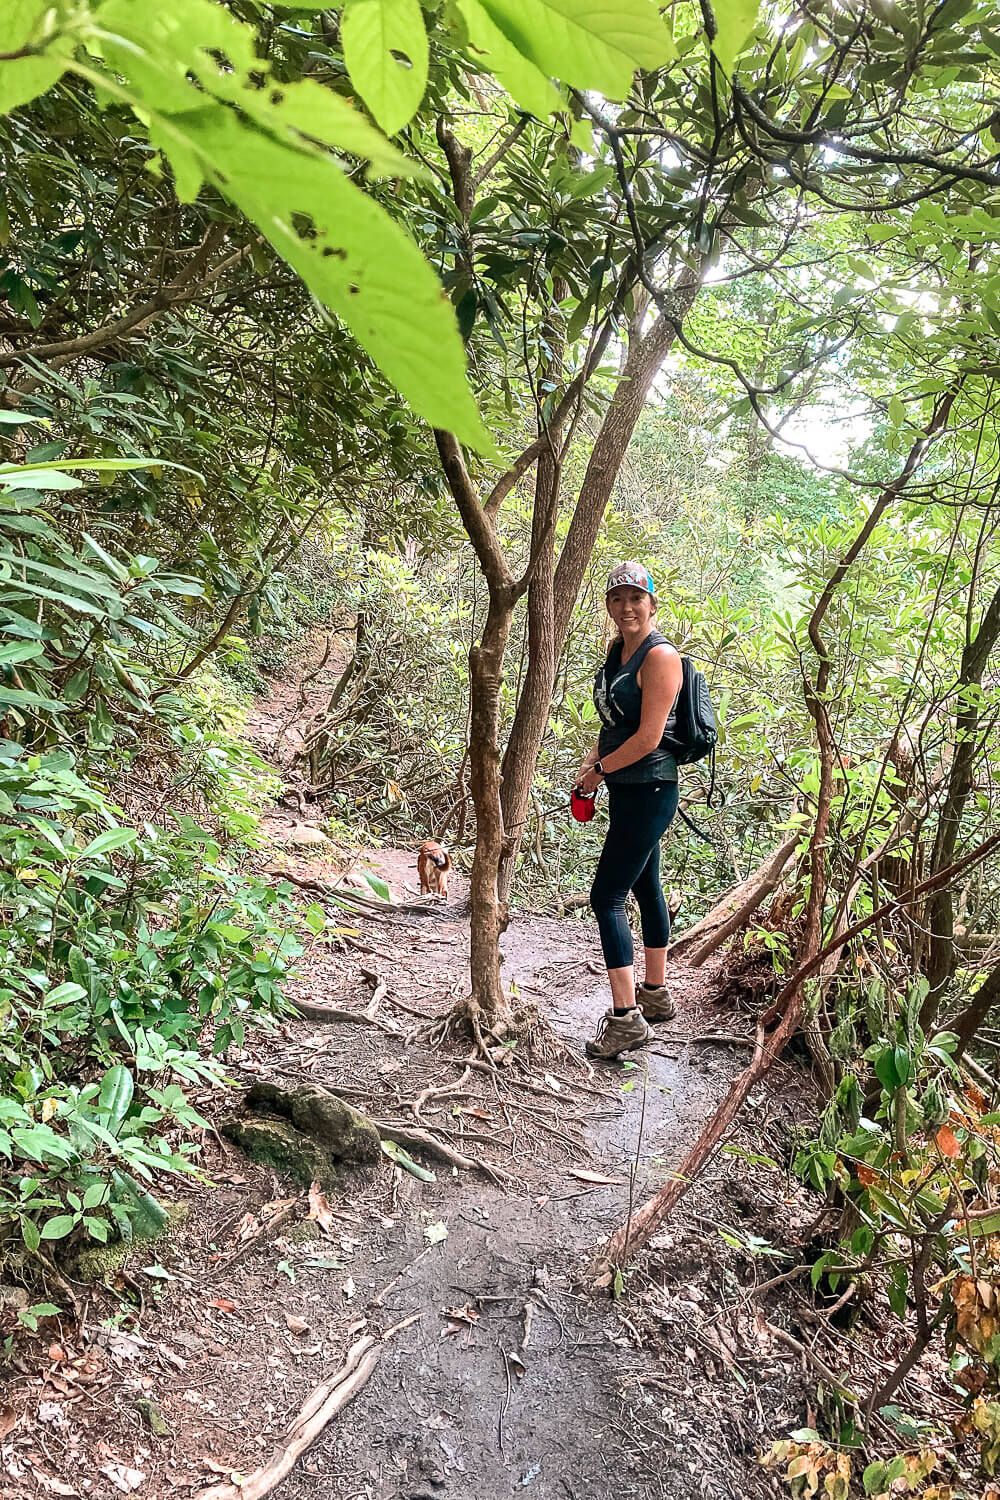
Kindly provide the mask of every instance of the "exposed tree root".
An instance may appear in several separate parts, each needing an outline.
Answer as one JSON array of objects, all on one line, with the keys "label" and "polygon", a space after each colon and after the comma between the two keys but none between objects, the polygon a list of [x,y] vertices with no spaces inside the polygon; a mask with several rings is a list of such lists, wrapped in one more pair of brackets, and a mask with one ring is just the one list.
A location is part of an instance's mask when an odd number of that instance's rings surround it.
[{"label": "exposed tree root", "polygon": [[472,1056],[494,1068],[510,1065],[516,1047],[516,1057],[535,1062],[545,1062],[570,1055],[569,1050],[533,1004],[523,1003],[516,1008],[509,1005],[501,1015],[490,1017],[472,994],[458,1000],[446,1014],[414,1033],[414,1039],[435,1046],[448,1042],[472,1042]]},{"label": "exposed tree root", "polygon": [[426,1130],[382,1120],[374,1120],[375,1125],[381,1135],[404,1146],[420,1150],[460,1170],[479,1171],[498,1184],[506,1184],[514,1180],[510,1174],[477,1158],[467,1156]]},{"label": "exposed tree root", "polygon": [[416,1320],[417,1314],[387,1332],[380,1342],[368,1334],[358,1339],[348,1352],[343,1363],[330,1379],[318,1386],[306,1400],[298,1415],[287,1430],[273,1458],[266,1464],[242,1478],[240,1482],[214,1485],[199,1492],[195,1500],[260,1500],[271,1492],[289,1475],[298,1459],[311,1445],[338,1412],[346,1406],[368,1381],[377,1363],[385,1342],[396,1333]]},{"label": "exposed tree root", "polygon": [[402,1037],[405,1033],[401,1030],[370,1012],[374,1003],[374,997],[365,1011],[357,1011],[331,1005],[290,997],[292,1005],[302,1018],[322,1023],[341,1022],[372,1026],[391,1036]]}]

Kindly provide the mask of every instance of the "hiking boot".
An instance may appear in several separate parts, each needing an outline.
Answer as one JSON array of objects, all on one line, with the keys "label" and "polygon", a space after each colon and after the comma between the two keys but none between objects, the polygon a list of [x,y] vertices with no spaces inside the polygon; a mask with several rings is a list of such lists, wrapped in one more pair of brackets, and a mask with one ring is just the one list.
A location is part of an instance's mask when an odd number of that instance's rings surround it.
[{"label": "hiking boot", "polygon": [[622,1053],[636,1049],[646,1044],[650,1037],[649,1029],[639,1010],[634,1008],[621,1015],[616,1015],[611,1008],[604,1015],[599,1023],[595,1038],[586,1042],[585,1050],[588,1057],[612,1060]]},{"label": "hiking boot", "polygon": [[654,1023],[673,1019],[676,1014],[676,1005],[666,985],[649,986],[644,982],[636,986],[636,1001],[646,1021]]}]

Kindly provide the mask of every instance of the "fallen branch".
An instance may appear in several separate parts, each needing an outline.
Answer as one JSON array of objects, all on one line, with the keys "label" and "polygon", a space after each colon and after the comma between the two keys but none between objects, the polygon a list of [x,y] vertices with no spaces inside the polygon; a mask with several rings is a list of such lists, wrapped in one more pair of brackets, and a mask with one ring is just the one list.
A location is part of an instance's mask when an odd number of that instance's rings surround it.
[{"label": "fallen branch", "polygon": [[304,1199],[300,1196],[286,1201],[271,1215],[257,1226],[235,1249],[221,1259],[217,1268],[218,1273],[228,1269],[259,1243],[274,1233],[295,1214],[298,1209],[303,1205]]},{"label": "fallen branch", "polygon": [[776,889],[797,846],[799,838],[797,832],[777,850],[760,879],[733,913],[716,928],[690,955],[687,961],[691,968],[700,967],[726,940],[744,927],[753,914]]},{"label": "fallen branch", "polygon": [[290,1002],[298,1014],[304,1019],[320,1022],[345,1022],[373,1026],[389,1035],[399,1037],[405,1035],[403,1031],[367,1011],[357,1011],[335,1006],[289,997]]},{"label": "fallen branch", "polygon": [[726,893],[715,907],[671,944],[669,952],[670,961],[683,960],[683,955],[693,948],[700,954],[695,963],[701,964],[708,955],[710,943],[717,947],[716,937],[723,925],[729,929],[724,936],[728,936],[738,928],[728,926],[737,915],[744,922],[759,905],[785,869],[799,842],[800,833],[796,832],[774,851],[745,879]]},{"label": "fallen branch", "polygon": [[298,1460],[332,1420],[362,1389],[374,1371],[386,1342],[398,1332],[411,1325],[422,1314],[416,1314],[391,1328],[379,1342],[370,1335],[364,1335],[351,1346],[342,1364],[330,1379],[315,1388],[288,1429],[280,1447],[271,1461],[248,1475],[238,1484],[230,1483],[211,1486],[199,1492],[195,1500],[259,1500],[273,1491],[289,1474]]},{"label": "fallen branch", "polygon": [[498,1183],[514,1181],[511,1175],[476,1158],[467,1157],[442,1141],[426,1130],[382,1120],[374,1120],[375,1126],[381,1136],[405,1146],[417,1148],[461,1170],[479,1170]]}]

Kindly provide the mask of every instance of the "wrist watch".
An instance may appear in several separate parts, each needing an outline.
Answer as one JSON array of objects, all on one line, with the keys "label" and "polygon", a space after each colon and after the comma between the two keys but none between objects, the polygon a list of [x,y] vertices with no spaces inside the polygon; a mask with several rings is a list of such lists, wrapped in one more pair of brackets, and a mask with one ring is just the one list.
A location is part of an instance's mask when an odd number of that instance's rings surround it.
[{"label": "wrist watch", "polygon": [[600,759],[596,760],[591,767],[592,772],[599,775],[602,779],[607,775]]}]

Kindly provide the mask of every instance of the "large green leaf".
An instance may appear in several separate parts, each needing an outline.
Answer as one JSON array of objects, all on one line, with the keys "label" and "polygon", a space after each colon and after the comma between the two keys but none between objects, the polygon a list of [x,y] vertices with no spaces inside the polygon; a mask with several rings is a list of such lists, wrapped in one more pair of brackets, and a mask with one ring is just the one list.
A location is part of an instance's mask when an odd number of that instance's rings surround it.
[{"label": "large green leaf", "polygon": [[[185,121],[189,139],[230,199],[258,225],[278,252],[325,304],[335,311],[408,402],[434,426],[447,428],[475,448],[492,451],[493,443],[483,427],[465,377],[465,355],[453,313],[436,276],[406,232],[327,157],[290,149],[280,142],[243,126],[230,112],[209,108]],[[293,226],[302,214],[310,219],[310,231],[299,233]]]},{"label": "large green leaf", "polygon": [[253,31],[213,0],[175,0],[149,14],[137,14],[134,0],[106,0],[99,13],[104,55],[120,70],[127,73],[160,112],[181,114],[195,107],[188,75],[194,74],[206,91],[235,104],[273,133],[286,134],[298,144],[305,138],[367,159],[375,175],[424,176],[425,168],[408,160],[349,102],[314,80],[284,81],[268,89],[260,86],[268,65],[256,57]]},{"label": "large green leaf", "polygon": [[499,79],[509,94],[523,109],[543,119],[560,108],[561,101],[558,91],[542,71],[512,43],[486,12],[479,0],[457,0],[457,8],[467,27],[469,53]]},{"label": "large green leaf", "polygon": [[[336,312],[399,391],[433,425],[448,428],[469,445],[492,454],[495,445],[482,424],[466,379],[464,350],[453,313],[436,276],[409,236],[324,153],[282,130],[282,117],[265,115],[262,99],[282,94],[283,84],[250,101],[255,118],[268,124],[267,134],[251,127],[230,110],[212,102],[149,50],[143,35],[144,15],[128,0],[109,0],[100,10],[102,50],[126,80],[124,84],[78,61],[75,70],[140,111],[153,141],[171,161],[180,195],[192,196],[206,180],[230,198],[255,224],[322,302]],[[210,86],[247,106],[242,83],[220,83],[217,72]],[[237,65],[247,66],[243,28],[234,41],[224,36],[226,57],[236,51]],[[187,13],[203,15],[206,0],[177,0]],[[202,82],[213,75],[200,63]],[[167,107],[160,97],[165,78]]]},{"label": "large green leaf", "polygon": [[759,0],[714,0],[713,7],[717,29],[712,49],[721,66],[727,74],[731,73],[736,59],[753,31],[759,8]]},{"label": "large green leaf", "polygon": [[[50,48],[47,54],[14,59],[0,64],[0,114],[5,114],[37,97],[53,86],[64,70],[65,64]],[[57,18],[57,9],[50,0],[4,0],[0,10],[0,53],[13,54],[26,47],[43,47],[49,39]]]},{"label": "large green leaf", "polygon": [[671,61],[676,54],[671,33],[652,0],[482,0],[483,8],[512,44],[545,74],[581,88],[597,90],[610,98],[621,99],[626,95],[637,67],[656,69]]},{"label": "large green leaf", "polygon": [[352,81],[377,121],[388,134],[394,134],[410,121],[419,106],[426,87],[428,72],[428,45],[423,16],[418,0],[347,0],[341,22],[341,37],[345,60]]},{"label": "large green leaf", "polygon": [[113,1134],[117,1136],[130,1108],[134,1093],[134,1082],[131,1071],[123,1065],[114,1065],[107,1070],[102,1078],[99,1100],[101,1111],[101,1123]]}]

